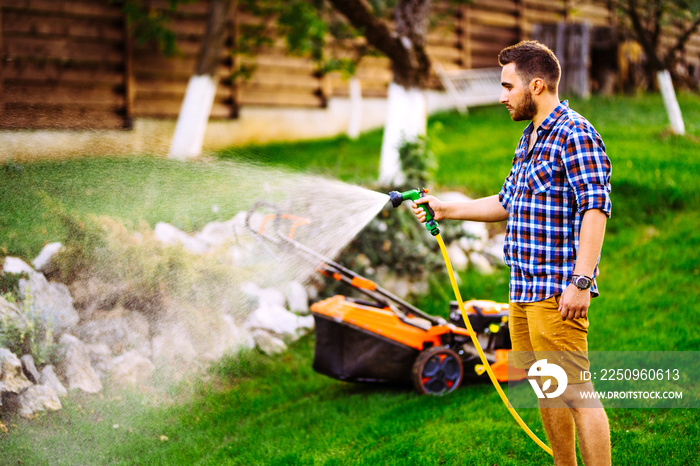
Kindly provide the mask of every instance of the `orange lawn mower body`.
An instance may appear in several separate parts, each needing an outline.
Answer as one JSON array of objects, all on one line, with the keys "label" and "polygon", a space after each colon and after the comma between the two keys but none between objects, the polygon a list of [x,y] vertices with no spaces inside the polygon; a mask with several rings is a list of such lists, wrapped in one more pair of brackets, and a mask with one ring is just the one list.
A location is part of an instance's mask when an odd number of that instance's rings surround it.
[{"label": "orange lawn mower body", "polygon": [[[279,213],[268,216],[262,227],[252,231],[279,246],[290,247],[303,256],[317,263],[318,271],[345,284],[364,295],[362,299],[341,295],[336,295],[312,304],[311,309],[315,322],[316,341],[313,368],[316,372],[342,381],[364,383],[412,384],[419,393],[436,395],[448,393],[458,388],[466,380],[488,380],[488,376],[470,336],[456,302],[451,303],[449,322],[441,317],[429,315],[379,286],[374,282],[313,251],[293,238],[294,229],[305,224],[304,219]],[[494,373],[499,382],[521,380],[526,377],[525,371],[508,366],[510,343],[508,324],[508,305],[484,300],[472,300],[465,303],[467,315]],[[288,223],[287,228],[292,232],[280,233],[280,222]],[[274,233],[266,225],[268,219],[274,219]],[[261,205],[274,208],[271,204],[259,203],[250,212],[257,210]]]}]

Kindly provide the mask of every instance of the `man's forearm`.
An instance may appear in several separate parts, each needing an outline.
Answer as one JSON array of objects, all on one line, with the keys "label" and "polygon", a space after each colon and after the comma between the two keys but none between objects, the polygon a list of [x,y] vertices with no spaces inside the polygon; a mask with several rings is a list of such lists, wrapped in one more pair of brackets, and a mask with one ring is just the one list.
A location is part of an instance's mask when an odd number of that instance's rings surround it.
[{"label": "man's forearm", "polygon": [[507,220],[508,214],[499,201],[498,194],[493,196],[467,201],[444,203],[444,217],[456,220],[465,220],[485,222],[495,222]]},{"label": "man's forearm", "polygon": [[585,212],[582,219],[579,240],[579,245],[574,274],[592,277],[594,271],[601,253],[605,232],[607,217],[605,213],[600,210],[594,209]]}]

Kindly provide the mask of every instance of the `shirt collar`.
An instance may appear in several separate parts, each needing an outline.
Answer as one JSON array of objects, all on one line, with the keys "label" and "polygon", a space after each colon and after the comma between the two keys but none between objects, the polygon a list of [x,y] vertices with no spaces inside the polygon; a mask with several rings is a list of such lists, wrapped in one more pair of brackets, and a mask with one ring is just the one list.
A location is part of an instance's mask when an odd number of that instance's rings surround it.
[{"label": "shirt collar", "polygon": [[[568,100],[564,100],[548,115],[542,123],[539,128],[540,128],[546,131],[550,129],[557,120],[569,109],[568,104]],[[523,132],[523,135],[527,135],[531,134],[534,128],[534,124],[530,122]]]},{"label": "shirt collar", "polygon": [[554,110],[554,111],[547,116],[540,126],[544,130],[549,130],[558,119],[569,109],[568,104],[568,100],[563,100]]}]

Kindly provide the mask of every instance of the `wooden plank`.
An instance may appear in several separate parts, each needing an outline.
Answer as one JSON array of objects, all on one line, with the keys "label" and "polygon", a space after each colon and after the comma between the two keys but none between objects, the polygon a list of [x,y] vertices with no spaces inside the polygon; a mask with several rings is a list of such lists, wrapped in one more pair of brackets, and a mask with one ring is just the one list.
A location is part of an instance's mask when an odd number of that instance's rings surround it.
[{"label": "wooden plank", "polygon": [[119,129],[123,127],[123,117],[119,115],[120,107],[104,108],[94,108],[34,105],[18,104],[7,103],[5,114],[0,122],[0,128],[9,129],[22,129],[26,128],[41,129]]},{"label": "wooden plank", "polygon": [[315,71],[316,67],[310,59],[280,55],[273,55],[272,54],[253,57],[241,56],[240,61],[242,65],[254,65],[260,68],[266,67],[279,69],[283,69],[294,72],[312,73]]},{"label": "wooden plank", "polygon": [[296,88],[301,90],[318,89],[318,79],[310,75],[283,74],[271,73],[255,73],[249,80],[240,82],[243,85],[252,85],[274,87],[283,87]]},{"label": "wooden plank", "polygon": [[44,104],[49,105],[53,104],[68,105],[86,105],[123,106],[122,96],[112,87],[92,86],[69,87],[65,86],[60,87],[54,86],[35,86],[23,84],[6,83],[3,100],[7,103],[24,104]]},{"label": "wooden plank", "polygon": [[[0,53],[0,125],[4,118],[5,109],[4,96],[5,89],[4,88],[4,78],[5,70],[7,66],[7,58],[4,53]],[[1,6],[0,8],[0,52],[4,52],[3,20],[4,14]]]},{"label": "wooden plank", "polygon": [[556,23],[564,19],[560,13],[547,11],[536,11],[528,9],[526,10],[524,15],[526,22],[531,24],[540,23]]},{"label": "wooden plank", "polygon": [[470,6],[479,11],[490,11],[508,14],[509,15],[515,15],[517,11],[517,6],[514,1],[492,0],[477,0]]},{"label": "wooden plank", "polygon": [[441,31],[440,34],[430,34],[427,39],[428,45],[439,47],[455,47],[459,44],[457,35],[451,31]]},{"label": "wooden plank", "polygon": [[482,25],[494,27],[517,27],[517,20],[514,16],[510,16],[506,14],[482,11],[480,11],[473,9],[471,13],[471,20],[472,24]]},{"label": "wooden plank", "polygon": [[117,19],[122,17],[122,13],[121,9],[118,5],[105,1],[104,2],[87,0],[12,0],[4,2],[3,10],[8,12],[15,11],[28,11],[40,13],[46,13],[59,16],[80,16],[92,18],[108,18]]},{"label": "wooden plank", "polygon": [[75,41],[68,39],[46,39],[30,37],[10,37],[5,39],[5,55],[15,59],[19,57],[40,57],[44,59],[57,59],[81,62],[87,61],[101,63],[121,63],[123,59],[123,53],[121,49],[121,44],[99,43],[88,41]]},{"label": "wooden plank", "polygon": [[471,36],[472,40],[490,41],[509,44],[517,42],[519,39],[518,32],[516,27],[504,28],[493,28],[493,27],[476,24],[470,24]]},{"label": "wooden plank", "polygon": [[121,18],[109,19],[98,21],[93,18],[81,18],[61,17],[39,16],[17,11],[8,11],[3,18],[3,34],[8,36],[29,35],[34,37],[49,36],[58,36],[68,38],[88,39],[115,42],[122,42],[121,26],[122,22]]},{"label": "wooden plank", "polygon": [[133,111],[136,92],[136,82],[134,74],[133,59],[133,40],[127,17],[123,18],[121,28],[124,47],[124,69],[123,74],[124,96],[124,126],[131,129],[133,125]]},{"label": "wooden plank", "polygon": [[[199,0],[195,2],[182,3],[178,5],[176,13],[183,16],[198,16],[207,17],[210,10],[210,2],[207,0]],[[169,5],[167,0],[149,0],[149,6],[156,9],[163,10],[169,10]]]},{"label": "wooden plank", "polygon": [[[178,100],[166,99],[143,99],[135,102],[134,115],[138,117],[165,118],[176,118],[179,114],[182,102],[182,99]],[[211,117],[218,118],[226,118],[230,117],[231,110],[229,105],[221,102],[214,102],[212,106]]]},{"label": "wooden plank", "polygon": [[562,16],[564,11],[566,0],[524,0],[526,11],[541,12],[554,12]]},{"label": "wooden plank", "polygon": [[189,37],[190,38],[197,38],[201,40],[204,36],[206,29],[206,25],[207,23],[206,18],[198,19],[200,18],[178,18],[172,22],[169,26],[172,31],[176,33],[179,38]]},{"label": "wooden plank", "polygon": [[286,93],[280,92],[273,94],[265,92],[255,92],[245,91],[241,93],[241,105],[248,105],[277,106],[308,107],[321,107],[323,102],[319,97],[312,94]]},{"label": "wooden plank", "polygon": [[472,66],[472,53],[471,48],[473,35],[474,31],[471,22],[471,5],[465,5],[461,7],[461,13],[458,21],[458,26],[459,46],[461,54],[458,64],[461,68],[470,69]]},{"label": "wooden plank", "polygon": [[426,51],[430,57],[439,57],[446,60],[458,60],[461,58],[461,54],[460,50],[454,47],[441,47],[427,46]]},{"label": "wooden plank", "polygon": [[156,72],[164,75],[171,74],[178,74],[182,73],[186,76],[190,76],[194,71],[196,66],[196,59],[191,57],[189,58],[175,58],[169,59],[160,55],[147,55],[138,53],[134,50],[134,71],[137,76],[144,74]]},{"label": "wooden plank", "polygon": [[482,42],[478,42],[474,41],[472,45],[472,50],[474,54],[479,55],[488,55],[490,54],[497,57],[501,50],[511,44],[505,44]]},{"label": "wooden plank", "polygon": [[[136,99],[171,99],[176,101],[180,101],[184,98],[188,84],[187,81],[180,82],[154,81],[141,81],[135,89]],[[222,85],[218,85],[215,95],[216,98],[225,98],[229,97],[230,93],[228,86]]]},{"label": "wooden plank", "polygon": [[576,21],[585,21],[594,26],[602,26],[611,25],[611,14],[606,5],[589,2],[575,3],[572,8],[569,9],[568,16]]},{"label": "wooden plank", "polygon": [[61,62],[48,62],[22,61],[12,60],[5,63],[5,79],[14,81],[16,83],[52,83],[58,85],[67,85],[85,83],[91,84],[96,82],[104,84],[116,85],[122,83],[122,75],[118,66],[108,67],[104,66],[86,67],[68,66]]},{"label": "wooden plank", "polygon": [[478,54],[475,54],[472,59],[473,69],[490,68],[497,67],[499,66],[497,56],[491,55],[486,56],[482,56]]}]

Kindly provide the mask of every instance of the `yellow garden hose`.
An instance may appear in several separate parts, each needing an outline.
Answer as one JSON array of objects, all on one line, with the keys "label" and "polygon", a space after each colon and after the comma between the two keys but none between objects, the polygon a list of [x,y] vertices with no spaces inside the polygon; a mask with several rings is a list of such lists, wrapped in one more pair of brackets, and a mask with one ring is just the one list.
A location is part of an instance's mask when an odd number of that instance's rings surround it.
[{"label": "yellow garden hose", "polygon": [[435,235],[441,250],[446,265],[453,290],[466,327],[470,334],[471,339],[488,374],[490,379],[504,404],[514,418],[531,439],[535,441],[538,445],[550,455],[553,455],[552,449],[542,442],[529,428],[520,417],[509,402],[489,364],[468,318],[461,295],[457,286],[455,276],[444,242],[439,233]]}]

